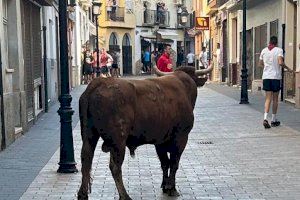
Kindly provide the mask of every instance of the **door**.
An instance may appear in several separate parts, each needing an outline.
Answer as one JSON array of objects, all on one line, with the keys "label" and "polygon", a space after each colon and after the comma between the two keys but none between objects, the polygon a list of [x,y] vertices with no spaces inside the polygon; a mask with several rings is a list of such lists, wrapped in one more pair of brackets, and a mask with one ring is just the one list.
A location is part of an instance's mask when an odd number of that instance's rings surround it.
[{"label": "door", "polygon": [[226,82],[226,78],[228,78],[228,71],[227,73],[228,67],[228,59],[227,55],[228,57],[227,51],[228,47],[227,49],[227,20],[224,20],[223,23],[222,35],[223,35],[222,39],[224,40],[222,42],[223,46],[222,53],[223,59],[222,59],[223,61],[222,74],[221,78],[222,76],[222,82]]},{"label": "door", "polygon": [[123,66],[123,74],[132,74],[132,48],[129,35],[127,34],[125,34],[123,38],[122,45],[122,50]]},{"label": "door", "polygon": [[263,68],[259,66],[259,59],[262,49],[266,47],[267,43],[267,24],[264,24],[255,28],[255,62],[254,75],[254,79],[257,80],[262,79],[263,69]]},{"label": "door", "polygon": [[246,64],[248,71],[248,89],[250,89],[252,85],[253,77],[253,33],[252,29],[248,30],[247,30],[246,34],[247,42],[246,46],[247,50],[247,58]]},{"label": "door", "polygon": [[22,0],[22,20],[23,42],[24,62],[25,74],[24,72],[25,79],[24,83],[26,95],[26,100],[27,120],[28,122],[32,121],[35,117],[36,111],[42,109],[42,99],[41,94],[42,90],[41,86],[42,66],[42,57],[41,36],[41,32],[40,7],[28,1]]}]

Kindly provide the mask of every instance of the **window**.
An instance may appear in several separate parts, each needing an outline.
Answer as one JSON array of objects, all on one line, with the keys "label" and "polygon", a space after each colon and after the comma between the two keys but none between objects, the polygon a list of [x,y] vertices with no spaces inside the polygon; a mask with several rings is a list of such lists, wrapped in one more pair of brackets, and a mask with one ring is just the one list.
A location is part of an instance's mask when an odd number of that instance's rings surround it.
[{"label": "window", "polygon": [[116,33],[112,33],[109,40],[109,45],[117,45],[118,44],[116,35],[114,34]]},{"label": "window", "polygon": [[270,22],[270,36],[274,36],[278,37],[278,20],[277,20]]},{"label": "window", "polygon": [[130,39],[128,35],[129,34],[125,34],[123,38],[122,45],[125,46],[130,46]]}]

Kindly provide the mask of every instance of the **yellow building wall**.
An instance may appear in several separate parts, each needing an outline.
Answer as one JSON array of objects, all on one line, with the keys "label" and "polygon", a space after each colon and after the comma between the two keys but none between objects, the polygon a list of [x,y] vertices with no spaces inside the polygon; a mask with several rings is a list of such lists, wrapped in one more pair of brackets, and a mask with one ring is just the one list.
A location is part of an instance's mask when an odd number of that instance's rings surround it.
[{"label": "yellow building wall", "polygon": [[101,8],[101,14],[98,18],[98,22],[99,26],[98,30],[99,36],[99,48],[105,48],[108,52],[109,48],[109,42],[111,34],[113,33],[116,35],[117,39],[117,45],[119,46],[121,55],[120,58],[120,69],[121,75],[123,72],[123,52],[122,45],[123,39],[126,34],[128,34],[130,39],[130,43],[132,47],[132,74],[135,74],[135,66],[134,62],[135,58],[134,59],[135,45],[135,30],[136,22],[134,14],[126,11],[125,4],[125,0],[119,0],[117,5],[123,9],[124,9],[124,21],[117,21],[107,20],[107,18],[106,3],[103,4]]}]

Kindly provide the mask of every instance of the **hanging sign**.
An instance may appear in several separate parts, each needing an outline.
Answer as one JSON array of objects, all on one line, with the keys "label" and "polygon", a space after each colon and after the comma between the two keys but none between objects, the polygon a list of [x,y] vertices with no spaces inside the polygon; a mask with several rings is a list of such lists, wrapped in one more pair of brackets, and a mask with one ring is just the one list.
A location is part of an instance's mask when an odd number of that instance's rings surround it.
[{"label": "hanging sign", "polygon": [[195,26],[197,30],[209,30],[209,17],[196,17],[196,26]]}]

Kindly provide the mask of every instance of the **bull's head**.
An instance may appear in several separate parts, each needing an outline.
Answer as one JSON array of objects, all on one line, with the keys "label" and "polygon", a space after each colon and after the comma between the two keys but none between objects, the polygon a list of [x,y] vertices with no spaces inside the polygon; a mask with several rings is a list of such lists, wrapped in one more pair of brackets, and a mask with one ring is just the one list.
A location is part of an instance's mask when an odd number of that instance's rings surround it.
[{"label": "bull's head", "polygon": [[211,72],[213,68],[211,64],[207,69],[197,70],[196,71],[194,67],[181,67],[177,69],[173,72],[163,72],[158,69],[157,66],[154,66],[153,69],[156,75],[159,76],[174,75],[178,72],[184,72],[190,76],[195,82],[197,86],[203,86],[207,80],[207,76],[204,76]]}]

